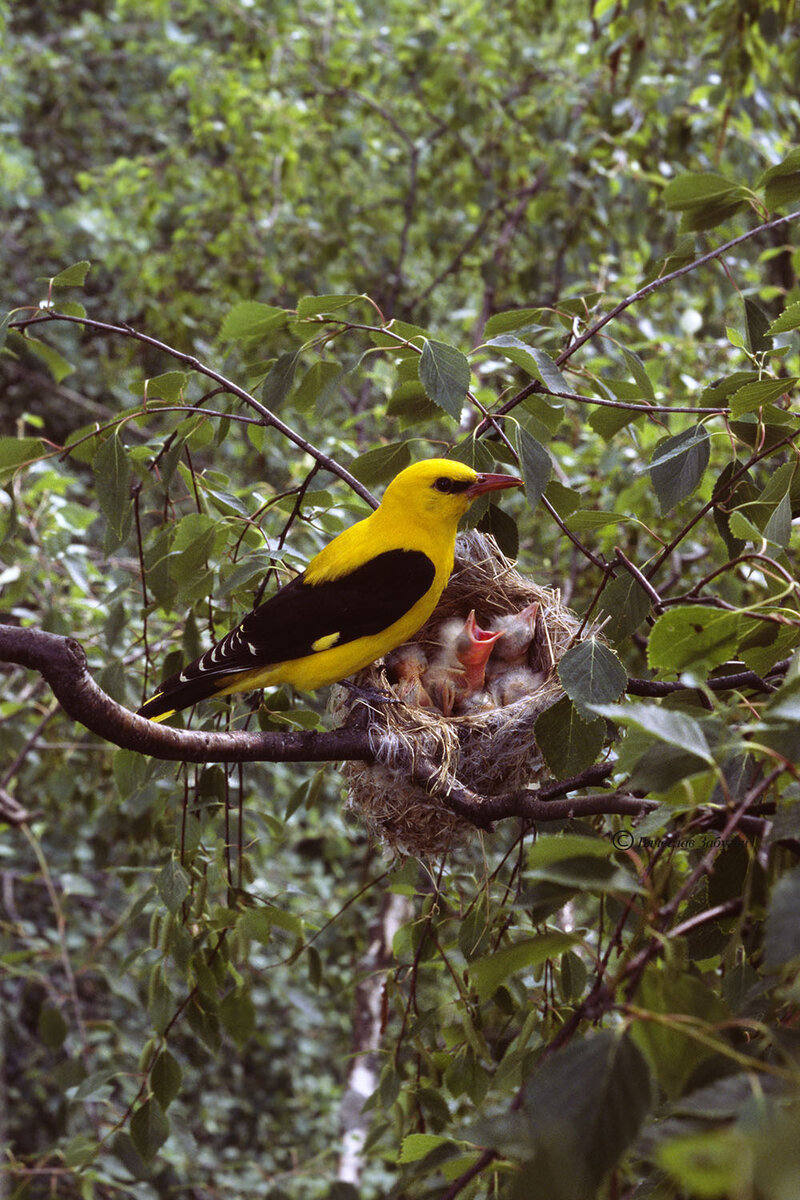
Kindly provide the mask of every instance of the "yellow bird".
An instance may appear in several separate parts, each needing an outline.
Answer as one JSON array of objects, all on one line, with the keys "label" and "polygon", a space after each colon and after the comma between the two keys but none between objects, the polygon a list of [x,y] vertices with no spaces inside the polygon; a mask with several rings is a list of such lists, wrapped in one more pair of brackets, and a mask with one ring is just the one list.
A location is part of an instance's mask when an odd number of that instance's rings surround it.
[{"label": "yellow bird", "polygon": [[411,465],[390,481],[378,510],[344,531],[312,558],[307,569],[243,618],[240,624],[200,657],[164,681],[155,695],[139,709],[139,714],[157,721],[206,698],[282,684],[312,691],[349,676],[413,637],[432,613],[453,569],[455,539],[459,520],[478,496],[490,491],[523,485],[517,476],[479,473],[457,461],[433,459]]}]

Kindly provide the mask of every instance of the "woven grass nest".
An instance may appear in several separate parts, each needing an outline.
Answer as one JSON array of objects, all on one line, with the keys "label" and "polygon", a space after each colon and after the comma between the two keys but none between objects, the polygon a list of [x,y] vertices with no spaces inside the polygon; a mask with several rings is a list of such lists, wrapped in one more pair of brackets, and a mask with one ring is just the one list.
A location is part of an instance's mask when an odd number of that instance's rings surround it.
[{"label": "woven grass nest", "polygon": [[[375,763],[352,761],[342,767],[349,791],[348,804],[373,835],[397,855],[441,856],[476,834],[476,828],[449,810],[441,799],[455,782],[487,798],[534,783],[548,774],[532,733],[537,716],[564,695],[556,671],[557,661],[576,639],[581,622],[561,601],[558,593],[522,576],[489,536],[472,531],[458,537],[454,572],[432,617],[413,639],[428,653],[434,653],[441,623],[451,617],[465,618],[474,608],[478,624],[486,628],[496,616],[518,612],[535,601],[539,607],[528,663],[537,676],[532,692],[515,702],[469,715],[446,717],[436,709],[406,703],[371,703],[343,687],[335,688],[330,705],[338,725],[364,720],[364,704],[368,704],[368,727]],[[381,661],[360,672],[354,681],[359,687],[397,694]],[[421,756],[440,767],[434,786],[428,790],[409,779],[409,767]]]}]

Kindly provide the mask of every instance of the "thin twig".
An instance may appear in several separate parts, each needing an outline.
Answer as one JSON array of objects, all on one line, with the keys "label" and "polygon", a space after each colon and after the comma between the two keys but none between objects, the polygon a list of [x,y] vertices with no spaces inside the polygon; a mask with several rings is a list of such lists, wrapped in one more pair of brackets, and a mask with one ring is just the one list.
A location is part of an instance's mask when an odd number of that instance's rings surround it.
[{"label": "thin twig", "polygon": [[187,354],[149,335],[144,334],[127,325],[119,326],[85,317],[78,317],[51,311],[34,317],[11,322],[10,327],[23,330],[52,322],[63,321],[76,324],[89,329],[134,339],[160,351],[219,384],[225,391],[237,397],[260,414],[263,423],[274,428],[295,445],[309,455],[321,466],[343,480],[363,499],[375,509],[377,501],[370,491],[334,459],[296,432],[248,392],[192,355]]},{"label": "thin twig", "polygon": [[597,335],[599,331],[628,308],[656,290],[697,269],[721,257],[734,247],[747,241],[758,235],[779,227],[784,224],[800,219],[800,210],[762,224],[730,240],[689,263],[657,278],[622,300],[597,321],[557,357],[556,364],[560,367],[583,345]]}]

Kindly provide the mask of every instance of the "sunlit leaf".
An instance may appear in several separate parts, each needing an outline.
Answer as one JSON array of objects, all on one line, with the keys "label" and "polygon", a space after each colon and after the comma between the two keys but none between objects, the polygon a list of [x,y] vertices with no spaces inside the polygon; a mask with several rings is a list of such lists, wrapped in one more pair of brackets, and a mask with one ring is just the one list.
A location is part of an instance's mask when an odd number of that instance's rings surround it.
[{"label": "sunlit leaf", "polygon": [[666,673],[679,673],[685,669],[709,670],[727,661],[736,651],[738,639],[739,617],[737,613],[694,604],[672,608],[658,617],[652,630],[648,644],[648,663],[651,668]]},{"label": "sunlit leaf", "polygon": [[707,740],[700,722],[684,713],[663,707],[655,703],[635,702],[627,704],[596,706],[598,712],[614,722],[640,728],[655,738],[692,754],[708,763],[713,763]]},{"label": "sunlit leaf", "polygon": [[66,268],[50,279],[50,283],[54,286],[82,286],[91,267],[91,263],[86,260],[82,260],[73,264]]},{"label": "sunlit leaf", "polygon": [[365,298],[362,294],[343,294],[337,295],[305,296],[297,304],[297,314],[299,319],[304,319],[333,312]]},{"label": "sunlit leaf", "polygon": [[572,945],[575,939],[572,934],[555,931],[551,931],[532,937],[495,951],[485,957],[473,961],[469,968],[470,980],[481,998],[487,998],[513,973],[538,967],[548,960],[557,957]]}]

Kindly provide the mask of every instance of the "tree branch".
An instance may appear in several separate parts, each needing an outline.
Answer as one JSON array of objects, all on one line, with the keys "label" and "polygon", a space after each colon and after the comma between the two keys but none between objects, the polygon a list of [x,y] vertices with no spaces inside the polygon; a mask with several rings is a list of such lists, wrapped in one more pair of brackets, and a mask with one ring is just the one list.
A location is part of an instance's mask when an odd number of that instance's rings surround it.
[{"label": "tree branch", "polygon": [[[88,671],[85,650],[76,640],[40,630],[0,624],[0,662],[13,663],[39,672],[48,683],[64,711],[91,732],[117,746],[167,761],[206,762],[309,762],[351,760],[374,761],[376,755],[366,728],[349,726],[328,731],[278,732],[255,733],[240,731],[216,733],[177,729],[149,721],[118,704],[95,683]],[[613,793],[570,798],[568,793],[603,783],[613,771],[611,764],[596,764],[579,775],[546,784],[537,789],[525,789],[487,798],[480,796],[452,779],[446,788],[436,787],[437,767],[431,760],[419,759],[409,767],[410,777],[436,795],[453,811],[480,829],[489,829],[495,822],[512,817],[539,822],[606,813],[635,815],[654,807],[651,801]]]},{"label": "tree branch", "polygon": [[117,746],[164,760],[195,762],[266,762],[335,761],[345,759],[373,760],[366,730],[347,728],[321,732],[303,731],[254,733],[242,731],[214,733],[178,729],[154,723],[116,703],[94,681],[88,671],[85,651],[76,640],[39,630],[0,625],[0,660],[40,671],[66,713],[93,733]]},{"label": "tree branch", "polygon": [[12,321],[9,327],[24,331],[30,327],[61,321],[81,325],[84,329],[118,335],[137,340],[162,352],[217,383],[223,391],[235,396],[260,414],[262,424],[273,428],[316,461],[322,467],[343,480],[362,498],[373,507],[377,507],[377,500],[366,487],[334,459],[300,435],[251,394],[195,357],[126,325],[119,326],[85,317],[80,317],[49,311],[43,314],[38,310],[34,317]]},{"label": "tree branch", "polygon": [[489,830],[496,821],[514,817],[533,822],[548,822],[583,816],[613,813],[635,816],[656,807],[656,802],[631,796],[612,793],[570,798],[557,801],[556,797],[567,797],[570,792],[602,783],[613,773],[612,764],[595,764],[577,776],[543,785],[536,789],[524,789],[491,797],[482,797],[456,781],[450,780],[444,787],[439,783],[437,766],[429,759],[419,758],[410,767],[411,778],[418,784],[435,795],[452,811],[478,828]]}]

